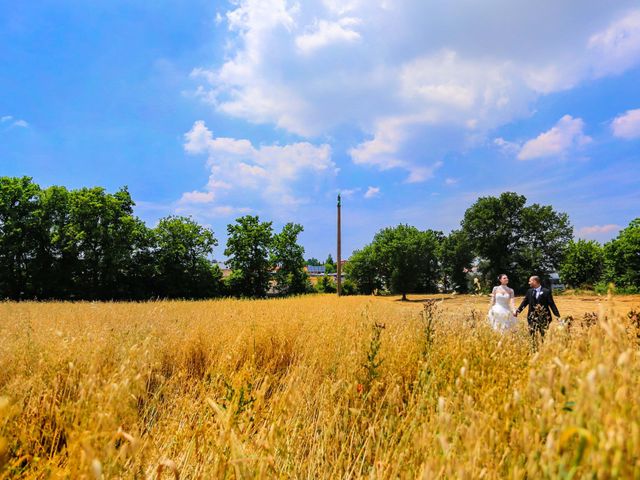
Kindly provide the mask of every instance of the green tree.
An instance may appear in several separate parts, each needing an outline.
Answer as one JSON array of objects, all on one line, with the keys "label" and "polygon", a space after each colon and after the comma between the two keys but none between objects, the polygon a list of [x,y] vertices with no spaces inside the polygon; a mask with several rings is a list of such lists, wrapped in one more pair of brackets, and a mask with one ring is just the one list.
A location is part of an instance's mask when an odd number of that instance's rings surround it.
[{"label": "green tree", "polygon": [[452,290],[465,294],[468,290],[467,271],[471,266],[474,257],[470,247],[469,241],[464,232],[458,230],[454,230],[440,242],[439,256],[443,278],[443,286],[448,290]]},{"label": "green tree", "polygon": [[306,260],[306,265],[309,266],[322,266],[323,264],[323,263],[314,257],[313,257]]},{"label": "green tree", "polygon": [[287,223],[283,228],[281,232],[273,236],[271,250],[271,262],[276,268],[275,276],[276,284],[276,288],[280,294],[299,294],[307,292],[311,289],[309,278],[305,270],[304,249],[298,242],[298,236],[304,230],[301,225],[292,223]]},{"label": "green tree", "polygon": [[228,225],[227,230],[228,235],[227,246],[224,253],[229,259],[227,263],[233,271],[229,281],[229,286],[235,295],[253,297],[265,297],[269,287],[271,266],[269,253],[272,243],[272,222],[260,222],[259,217],[247,215],[236,219],[236,223]]},{"label": "green tree", "polygon": [[366,245],[363,249],[354,251],[349,260],[345,266],[345,274],[355,285],[359,293],[369,295],[382,288],[383,284],[376,258],[374,249],[372,245]]},{"label": "green tree", "polygon": [[316,289],[318,293],[337,293],[337,288],[336,283],[333,278],[327,275],[325,275],[319,279],[316,285]]},{"label": "green tree", "polygon": [[72,274],[76,292],[82,298],[92,298],[103,299],[128,297],[128,293],[124,288],[127,284],[127,276],[131,270],[131,260],[135,253],[137,245],[136,236],[142,229],[141,222],[133,216],[134,203],[126,187],[119,190],[113,194],[108,194],[102,186],[71,191],[69,199],[69,224],[66,232],[68,241],[73,244],[77,257]]},{"label": "green tree", "polygon": [[605,277],[607,281],[615,283],[617,286],[640,289],[640,218],[636,218],[630,222],[627,228],[621,231],[615,239],[604,245],[605,267]]},{"label": "green tree", "polygon": [[579,239],[576,241],[570,241],[566,249],[564,258],[560,266],[560,273],[561,277],[565,283],[574,288],[588,286],[592,286],[599,281],[603,272],[604,260],[604,251],[602,247],[598,242]]},{"label": "green tree", "polygon": [[0,295],[13,299],[29,298],[33,295],[31,270],[37,249],[37,238],[36,233],[38,220],[37,212],[40,207],[40,187],[34,183],[30,177],[13,178],[9,177],[0,177]]},{"label": "green tree", "polygon": [[325,267],[325,273],[327,274],[336,273],[337,269],[336,263],[333,259],[331,254],[330,253],[324,263]]},{"label": "green tree", "polygon": [[435,291],[438,277],[438,262],[437,257],[439,232],[430,231],[422,232],[414,227],[407,225],[400,225],[393,228],[385,228],[376,234],[372,244],[380,275],[388,289],[395,293],[402,293],[402,300],[406,300],[407,293],[418,291]]},{"label": "green tree", "polygon": [[526,197],[507,191],[498,197],[481,197],[466,211],[461,225],[475,256],[479,258],[482,272],[487,286],[501,273],[511,273],[515,280],[512,285],[518,292],[526,286],[526,280],[531,274],[545,275],[559,266],[565,248],[572,237],[573,229],[566,214],[555,212],[552,207],[535,204],[526,207]]},{"label": "green tree", "polygon": [[38,298],[56,298],[60,299],[69,298],[75,290],[72,273],[78,261],[77,249],[69,234],[71,222],[69,211],[70,192],[66,188],[58,186],[53,186],[40,191],[40,204],[37,213],[37,226],[34,232],[37,238],[37,245],[32,272],[34,295]]},{"label": "green tree", "polygon": [[205,298],[217,295],[220,291],[220,282],[222,275],[219,267],[208,259],[217,243],[214,233],[209,229],[201,226],[190,218],[178,216],[170,216],[160,220],[154,231],[156,249],[154,253],[157,267],[157,287],[159,296],[173,298]]}]

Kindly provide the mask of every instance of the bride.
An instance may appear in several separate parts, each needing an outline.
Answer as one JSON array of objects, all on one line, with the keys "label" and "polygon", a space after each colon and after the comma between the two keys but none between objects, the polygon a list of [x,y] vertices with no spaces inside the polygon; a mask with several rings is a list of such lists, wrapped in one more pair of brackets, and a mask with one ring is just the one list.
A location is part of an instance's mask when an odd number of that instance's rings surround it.
[{"label": "bride", "polygon": [[517,318],[512,314],[515,310],[514,295],[514,290],[508,287],[509,280],[507,274],[501,274],[498,278],[500,285],[494,287],[491,296],[491,306],[488,315],[488,319],[491,326],[495,331],[503,332],[515,329],[517,322]]}]

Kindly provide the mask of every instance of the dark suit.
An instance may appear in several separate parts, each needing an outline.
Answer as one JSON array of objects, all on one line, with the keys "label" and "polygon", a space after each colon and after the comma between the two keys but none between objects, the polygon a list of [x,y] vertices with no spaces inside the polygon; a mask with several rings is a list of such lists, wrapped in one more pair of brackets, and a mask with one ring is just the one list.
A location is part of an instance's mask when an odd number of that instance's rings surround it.
[{"label": "dark suit", "polygon": [[[561,316],[554,301],[551,290],[542,287],[540,295],[536,298],[536,290],[532,288],[526,292],[525,297],[517,310],[518,314],[528,305],[528,312],[527,319],[530,333],[534,335],[538,332],[543,336],[551,320],[551,311],[557,317]],[[535,308],[539,305],[546,311],[546,315],[536,315]]]}]

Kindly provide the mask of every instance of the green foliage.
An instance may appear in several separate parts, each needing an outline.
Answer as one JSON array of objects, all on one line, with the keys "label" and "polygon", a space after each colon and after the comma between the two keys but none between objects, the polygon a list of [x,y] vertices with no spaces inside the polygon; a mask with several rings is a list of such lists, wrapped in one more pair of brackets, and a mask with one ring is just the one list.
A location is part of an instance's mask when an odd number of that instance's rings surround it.
[{"label": "green foliage", "polygon": [[324,263],[325,267],[325,273],[329,274],[338,272],[337,271],[337,266],[331,255],[330,253]]},{"label": "green foliage", "polygon": [[630,222],[629,226],[620,232],[618,237],[604,245],[605,267],[605,281],[616,283],[616,286],[624,288],[633,287],[640,290],[640,218],[636,218]]},{"label": "green foliage", "polygon": [[447,236],[443,238],[439,245],[439,255],[444,288],[448,291],[452,290],[461,293],[467,293],[469,289],[466,271],[470,268],[473,260],[473,253],[471,249],[469,241],[464,231],[454,230]]},{"label": "green foliage", "polygon": [[349,280],[353,282],[359,293],[369,295],[382,288],[382,279],[379,273],[376,259],[374,249],[372,245],[368,245],[361,249],[354,252],[345,266],[345,274]]},{"label": "green foliage", "polygon": [[323,263],[314,257],[313,257],[306,260],[306,265],[309,266],[322,266],[323,264]]},{"label": "green foliage", "polygon": [[[126,187],[110,194],[100,187],[71,190],[56,186],[42,189],[28,177],[16,178],[0,177],[0,298],[77,299],[141,299],[157,297],[172,298],[205,298],[230,293],[235,295],[257,297],[265,296],[271,280],[281,294],[304,293],[312,289],[304,268],[303,249],[296,241],[303,227],[288,223],[279,234],[272,236],[271,223],[259,221],[257,217],[242,217],[233,225],[229,225],[229,241],[227,250],[234,273],[223,283],[220,268],[209,259],[217,242],[212,231],[199,225],[191,218],[172,216],[162,219],[154,230],[147,228],[144,223],[133,215],[134,203]],[[272,278],[272,265],[279,266]]]},{"label": "green foliage", "polygon": [[37,231],[40,188],[27,177],[17,178],[1,177],[0,182],[0,291],[6,296],[12,299],[18,299],[28,297],[33,293],[30,283],[31,272],[37,247],[35,231]]},{"label": "green foliage", "polygon": [[335,282],[332,277],[328,276],[329,275],[325,275],[319,279],[316,285],[316,291],[319,293],[337,293],[337,287]]},{"label": "green foliage", "polygon": [[583,288],[588,287],[599,281],[603,271],[604,259],[604,252],[602,246],[596,241],[587,241],[581,239],[577,241],[570,241],[566,249],[564,259],[560,267],[560,274],[563,281],[572,288]]},{"label": "green foliage", "polygon": [[26,177],[16,178],[2,177],[0,181],[0,296],[15,299],[23,298],[90,299],[143,299],[157,296],[199,298],[217,294],[221,271],[206,258],[217,243],[212,233],[188,219],[173,217],[162,220],[155,230],[148,229],[133,213],[134,203],[126,187],[112,194],[99,187],[68,190],[63,187],[53,186],[43,190]]},{"label": "green foliage", "polygon": [[134,203],[126,187],[110,195],[101,187],[72,190],[69,195],[69,222],[66,230],[75,258],[72,273],[74,291],[82,298],[110,299],[128,297],[128,292],[121,287],[126,287],[126,279],[131,261],[138,243],[139,230],[145,228],[133,215]]},{"label": "green foliage", "polygon": [[351,280],[347,278],[342,282],[341,291],[342,296],[355,295],[359,292],[358,291],[356,284]]},{"label": "green foliage", "polygon": [[385,286],[392,292],[402,294],[404,301],[407,293],[416,291],[429,292],[435,291],[438,277],[438,244],[443,234],[429,230],[423,232],[414,227],[407,225],[399,225],[396,227],[383,229],[375,235],[372,246],[378,269],[379,274]]},{"label": "green foliage", "polygon": [[481,197],[466,211],[461,224],[474,255],[481,260],[481,270],[484,276],[485,284],[490,284],[501,273],[508,273],[512,278],[512,286],[517,290],[523,290],[526,286],[526,280],[531,274],[545,275],[551,272],[560,264],[567,244],[572,238],[573,229],[566,214],[555,212],[552,207],[535,204],[526,207],[526,197],[507,191],[498,197]]},{"label": "green foliage", "polygon": [[154,229],[155,243],[155,255],[157,267],[157,286],[159,294],[163,297],[176,298],[203,298],[215,296],[220,292],[220,282],[222,274],[218,266],[213,264],[208,258],[217,242],[212,231],[198,224],[190,218],[178,216],[170,216],[160,220],[158,226]]},{"label": "green foliage", "polygon": [[[257,216],[243,216],[228,228],[227,254],[232,273],[223,283],[221,271],[209,258],[217,242],[212,231],[185,217],[168,217],[161,220],[156,228],[150,229],[133,214],[134,203],[126,187],[110,194],[100,187],[71,190],[57,186],[42,189],[29,178],[0,177],[0,298],[112,299],[177,298],[204,298],[228,293],[239,296],[265,297],[271,285],[279,294],[297,294],[311,291],[311,286],[304,268],[304,249],[297,242],[303,226],[287,223],[279,234],[273,235],[271,222],[261,222]],[[613,240],[602,248],[595,242],[571,241],[572,229],[566,214],[555,212],[550,206],[526,205],[526,197],[513,193],[504,193],[498,197],[482,197],[465,212],[461,230],[446,235],[432,230],[422,231],[407,225],[384,229],[376,234],[371,244],[354,252],[345,269],[344,294],[358,293],[369,294],[384,288],[404,296],[411,292],[434,292],[441,286],[448,290],[467,291],[466,271],[475,259],[484,277],[482,287],[487,288],[499,272],[511,274],[513,287],[522,291],[530,274],[546,275],[560,266],[563,279],[574,287],[597,281],[596,290],[606,291],[609,282],[614,282],[618,293],[640,292],[640,218],[635,220]],[[332,293],[337,289],[334,280],[326,275],[318,282],[317,291]],[[330,254],[324,263],[328,274],[336,273],[336,264]],[[311,258],[305,264],[322,265],[317,259]]]},{"label": "green foliage", "polygon": [[79,279],[73,276],[73,272],[78,270],[78,253],[71,231],[72,221],[70,213],[70,207],[71,193],[65,187],[53,186],[39,192],[40,207],[38,211],[38,226],[32,233],[37,237],[36,241],[38,245],[35,256],[35,267],[32,273],[33,295],[37,298],[64,298],[71,292],[76,292],[75,285]]},{"label": "green foliage", "polygon": [[277,268],[274,277],[276,281],[276,289],[281,294],[300,294],[305,293],[311,290],[309,278],[304,269],[305,264],[304,257],[304,248],[298,244],[298,235],[304,230],[301,225],[292,223],[287,223],[279,234],[274,235],[272,240],[271,255],[271,264]]},{"label": "green foliage", "polygon": [[594,292],[601,295],[606,295],[609,293],[615,294],[626,295],[640,294],[640,287],[634,286],[620,286],[604,281],[599,281],[594,286]]},{"label": "green foliage", "polygon": [[354,252],[345,269],[348,278],[355,283],[360,293],[370,294],[384,287],[393,292],[402,294],[405,301],[407,293],[420,291],[425,292],[432,292],[436,290],[439,273],[439,265],[438,258],[439,244],[443,237],[441,233],[429,230],[421,231],[414,227],[407,225],[400,225],[396,227],[383,229],[376,234],[371,244],[366,246],[361,250]]},{"label": "green foliage", "polygon": [[236,223],[228,225],[227,230],[228,236],[227,245],[224,254],[229,257],[228,264],[233,271],[233,278],[228,282],[234,295],[252,297],[265,297],[269,287],[271,266],[270,257],[270,251],[272,244],[272,222],[260,222],[259,217],[247,215],[236,219]]}]

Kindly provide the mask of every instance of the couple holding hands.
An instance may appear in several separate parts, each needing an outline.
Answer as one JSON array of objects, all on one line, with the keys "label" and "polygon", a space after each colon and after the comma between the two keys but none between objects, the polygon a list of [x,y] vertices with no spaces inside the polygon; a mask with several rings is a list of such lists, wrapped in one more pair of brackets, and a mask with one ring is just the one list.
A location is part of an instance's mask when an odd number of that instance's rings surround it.
[{"label": "couple holding hands", "polygon": [[534,337],[538,332],[543,337],[551,321],[551,312],[557,317],[561,316],[554,301],[551,290],[541,286],[541,282],[539,276],[531,276],[529,280],[530,289],[526,293],[524,298],[519,307],[515,310],[514,290],[508,287],[509,280],[507,274],[501,274],[498,278],[500,285],[493,288],[491,296],[491,305],[488,315],[489,323],[495,331],[503,332],[515,329],[517,324],[517,316],[524,308],[528,306],[527,320],[530,334]]}]

